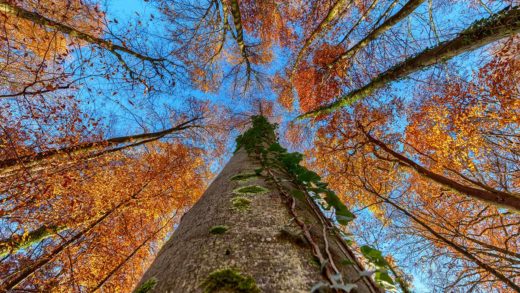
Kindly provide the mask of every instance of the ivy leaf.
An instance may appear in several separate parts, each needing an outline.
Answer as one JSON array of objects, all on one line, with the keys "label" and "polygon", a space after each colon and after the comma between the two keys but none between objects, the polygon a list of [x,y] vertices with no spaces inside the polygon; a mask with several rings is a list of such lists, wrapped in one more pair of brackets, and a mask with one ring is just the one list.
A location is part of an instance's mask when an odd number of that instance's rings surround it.
[{"label": "ivy leaf", "polygon": [[385,258],[383,257],[382,252],[378,250],[367,245],[363,245],[360,249],[365,258],[366,258],[373,264],[378,268],[388,269],[388,264]]},{"label": "ivy leaf", "polygon": [[348,210],[346,214],[338,214],[337,210],[336,212],[336,218],[339,223],[343,225],[348,225],[348,223],[352,221],[355,218]]},{"label": "ivy leaf", "polygon": [[321,182],[317,182],[315,183],[317,187],[318,187],[324,190],[327,189],[328,183],[326,183],[319,181]]},{"label": "ivy leaf", "polygon": [[286,149],[282,147],[279,143],[274,143],[269,146],[268,151],[276,152],[281,153],[287,152],[286,151]]},{"label": "ivy leaf", "polygon": [[386,271],[379,271],[375,273],[375,275],[374,279],[378,285],[382,287],[387,291],[397,292],[397,289],[394,281]]},{"label": "ivy leaf", "polygon": [[376,266],[376,270],[375,272],[374,279],[379,286],[383,287],[387,291],[395,291],[396,289],[395,283],[388,273],[387,270],[389,266],[387,261],[383,256],[381,251],[378,250],[367,245],[360,247],[362,253],[372,264]]},{"label": "ivy leaf", "polygon": [[336,214],[336,218],[339,223],[343,225],[346,225],[355,218],[355,215],[349,211],[347,207],[343,204],[339,198],[333,191],[327,189],[326,194],[325,201],[331,206],[335,208]]},{"label": "ivy leaf", "polygon": [[293,153],[285,153],[280,156],[280,159],[284,164],[289,169],[293,170],[303,159],[303,155],[299,153],[295,152]]},{"label": "ivy leaf", "polygon": [[304,192],[300,190],[295,189],[291,191],[293,197],[297,198],[298,199],[303,199],[305,195],[305,193]]},{"label": "ivy leaf", "polygon": [[380,271],[375,273],[375,277],[376,281],[383,282],[385,282],[389,284],[395,284],[394,281],[386,271]]},{"label": "ivy leaf", "polygon": [[318,174],[312,171],[304,169],[298,177],[303,182],[318,182],[321,178]]}]

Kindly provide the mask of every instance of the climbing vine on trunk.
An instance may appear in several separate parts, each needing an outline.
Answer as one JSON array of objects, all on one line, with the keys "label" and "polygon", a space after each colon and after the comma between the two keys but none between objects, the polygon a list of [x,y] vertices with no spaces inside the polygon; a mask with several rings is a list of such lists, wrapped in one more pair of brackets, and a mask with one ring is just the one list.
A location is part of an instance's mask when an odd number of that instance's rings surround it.
[{"label": "climbing vine on trunk", "polygon": [[[237,138],[237,150],[243,147],[249,155],[256,157],[263,167],[254,171],[259,175],[265,176],[268,180],[273,181],[283,195],[289,198],[292,213],[296,221],[302,229],[305,236],[313,248],[314,255],[319,261],[323,273],[331,284],[319,283],[312,288],[310,292],[316,292],[320,289],[327,288],[349,292],[356,286],[352,284],[344,284],[341,275],[334,264],[334,260],[330,258],[330,252],[326,252],[327,256],[322,255],[320,249],[314,242],[305,223],[296,216],[294,209],[294,199],[303,200],[308,197],[323,210],[333,211],[335,216],[332,220],[336,225],[324,218],[325,224],[333,225],[334,231],[339,239],[345,239],[348,243],[352,241],[339,229],[337,225],[347,225],[356,217],[341,201],[334,191],[328,188],[326,183],[321,181],[321,176],[299,164],[303,159],[303,154],[296,152],[289,152],[277,142],[276,132],[277,124],[272,124],[263,116],[252,116],[252,122],[253,126]],[[378,285],[388,290],[395,290],[395,282],[389,274],[390,266],[380,251],[370,246],[363,246],[359,249],[374,270],[363,272],[362,275],[374,275],[374,279]],[[302,189],[285,190],[274,174],[274,170],[280,171],[292,178],[292,182]],[[320,219],[325,217],[318,215]],[[325,232],[323,237],[327,238]]]}]

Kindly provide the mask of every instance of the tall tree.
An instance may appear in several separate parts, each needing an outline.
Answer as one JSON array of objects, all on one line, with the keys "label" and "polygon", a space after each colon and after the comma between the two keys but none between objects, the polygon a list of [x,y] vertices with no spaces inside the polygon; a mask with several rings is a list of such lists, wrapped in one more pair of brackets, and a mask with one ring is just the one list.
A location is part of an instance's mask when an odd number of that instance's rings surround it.
[{"label": "tall tree", "polygon": [[[9,254],[0,267],[3,281],[1,286],[3,290],[37,288],[43,290],[58,289],[66,291],[77,286],[92,288],[106,276],[107,271],[146,261],[156,246],[164,237],[168,230],[157,230],[167,222],[171,224],[171,212],[186,209],[199,194],[206,176],[199,150],[179,143],[153,142],[144,153],[130,153],[106,159],[110,163],[87,168],[78,172],[61,173],[56,177],[65,178],[61,182],[53,178],[46,178],[49,190],[42,194],[36,193],[26,201],[19,198],[7,202],[6,210],[11,228],[21,236],[11,235],[12,241],[3,241]],[[106,284],[106,288],[127,288],[141,272],[139,268],[131,273],[117,270]],[[60,228],[35,238],[37,227],[42,224],[59,226]],[[120,264],[135,249],[139,250],[127,262]],[[8,210],[13,201],[18,205],[16,209]],[[146,237],[153,237],[141,245]],[[67,214],[58,214],[66,209]]]},{"label": "tall tree", "polygon": [[0,178],[21,169],[28,171],[36,170],[39,166],[41,168],[51,160],[58,160],[62,159],[69,160],[76,155],[80,155],[79,160],[96,158],[105,154],[122,150],[134,147],[161,139],[173,133],[192,128],[202,127],[202,124],[196,124],[197,121],[203,119],[203,117],[195,117],[180,123],[171,128],[156,132],[110,138],[103,140],[92,142],[87,142],[61,148],[48,150],[34,154],[20,156],[19,154],[16,158],[10,158],[0,161]]},{"label": "tall tree", "polygon": [[[0,275],[0,291],[87,292],[126,292],[133,289],[151,261],[156,260],[136,291],[302,291],[348,291],[375,292],[381,289],[408,292],[412,279],[442,291],[518,292],[519,260],[519,122],[519,9],[515,1],[329,0],[165,0],[143,1],[143,9],[127,15],[109,1],[87,0],[0,0]],[[186,95],[218,103],[199,129]],[[236,153],[231,155],[227,138],[249,122],[252,99],[262,115],[253,117],[253,127],[240,136]],[[301,154],[288,152],[279,144],[272,125],[260,116],[273,116],[290,147],[307,153],[305,164]],[[197,205],[180,220],[200,195],[228,155],[231,160]],[[291,120],[296,116],[317,117],[308,124]],[[303,164],[326,176],[329,186]],[[156,256],[165,239],[175,230],[174,236]],[[237,95],[236,89],[247,89],[253,95]],[[380,90],[405,78],[388,92]],[[273,90],[283,108],[273,102]],[[106,135],[124,131],[124,136]]]},{"label": "tall tree", "polygon": [[368,97],[377,90],[392,82],[404,78],[410,74],[437,63],[441,61],[450,59],[466,51],[473,50],[498,40],[515,34],[520,31],[520,8],[516,6],[504,10],[474,24],[460,33],[457,37],[442,43],[434,47],[423,51],[385,71],[374,78],[367,84],[360,88],[346,94],[340,97],[334,102],[303,114],[300,118],[311,117],[331,112],[342,106],[350,105],[359,100]]},{"label": "tall tree", "polygon": [[[225,290],[253,292],[268,291],[284,292],[305,291],[315,291],[326,288],[349,292],[355,287],[357,292],[380,292],[372,280],[366,277],[362,266],[341,237],[338,230],[322,212],[311,196],[316,197],[322,193],[328,209],[335,209],[337,220],[344,224],[350,220],[351,215],[315,173],[300,166],[301,155],[297,153],[288,153],[277,142],[274,126],[263,116],[252,116],[252,127],[237,139],[237,151],[220,174],[190,211],[184,215],[179,226],[168,243],[164,246],[138,286],[136,293],[147,288],[150,292],[177,291],[196,292],[200,291],[211,292]],[[373,260],[382,262],[381,256],[373,253]],[[387,274],[385,270],[378,274]]]}]

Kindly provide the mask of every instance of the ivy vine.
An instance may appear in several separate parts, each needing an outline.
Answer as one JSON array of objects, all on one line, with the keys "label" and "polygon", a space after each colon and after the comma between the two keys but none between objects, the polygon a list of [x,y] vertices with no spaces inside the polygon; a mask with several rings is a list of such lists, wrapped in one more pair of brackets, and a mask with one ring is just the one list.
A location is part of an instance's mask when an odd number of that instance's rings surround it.
[{"label": "ivy vine", "polygon": [[[294,198],[303,199],[307,196],[311,197],[322,209],[329,211],[334,211],[336,222],[340,225],[346,225],[350,222],[355,219],[355,215],[346,207],[334,191],[329,188],[327,183],[321,181],[321,177],[316,173],[306,168],[300,164],[304,158],[302,154],[297,152],[289,152],[277,142],[276,130],[277,124],[271,124],[264,116],[252,116],[252,127],[246,131],[236,139],[237,145],[235,152],[243,147],[249,155],[253,155],[260,158],[263,167],[254,171],[258,176],[267,168],[276,168],[283,171],[291,176],[294,183],[301,187],[304,191],[297,189],[292,190],[291,194]],[[360,251],[375,269],[373,272],[364,272],[367,276],[373,274],[377,284],[389,291],[396,291],[395,282],[389,274],[390,267],[383,255],[379,250],[369,246],[362,246]],[[331,284],[337,289],[353,289],[349,284],[343,285]],[[342,233],[343,238],[348,242],[352,242],[346,234]],[[319,283],[315,289],[325,286],[325,284]],[[351,290],[343,290],[347,292]]]}]

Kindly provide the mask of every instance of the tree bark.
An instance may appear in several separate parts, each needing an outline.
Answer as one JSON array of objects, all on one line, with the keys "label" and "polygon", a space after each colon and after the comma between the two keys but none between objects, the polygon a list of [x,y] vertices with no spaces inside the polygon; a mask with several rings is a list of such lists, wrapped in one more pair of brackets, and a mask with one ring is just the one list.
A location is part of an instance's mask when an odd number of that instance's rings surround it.
[{"label": "tree bark", "polygon": [[307,194],[303,199],[288,195],[289,191],[299,190],[304,192],[303,188],[296,184],[290,176],[275,169],[266,168],[255,156],[240,147],[200,199],[183,217],[172,237],[162,248],[134,292],[139,292],[148,285],[154,284],[153,289],[146,292],[232,292],[244,283],[249,284],[248,291],[235,292],[310,292],[312,287],[320,283],[327,283],[336,270],[342,277],[342,283],[355,284],[358,292],[381,292],[371,279],[360,275],[364,269],[327,219]]},{"label": "tree bark", "polygon": [[427,49],[412,57],[402,62],[380,74],[364,86],[345,95],[340,97],[334,102],[303,114],[298,117],[299,119],[306,118],[315,117],[321,114],[329,113],[341,107],[350,105],[355,102],[369,96],[377,90],[394,81],[400,80],[410,74],[442,61],[448,60],[464,52],[474,50],[493,42],[520,32],[520,7],[509,8],[475,24],[462,32],[453,39],[439,44],[433,48]]}]

